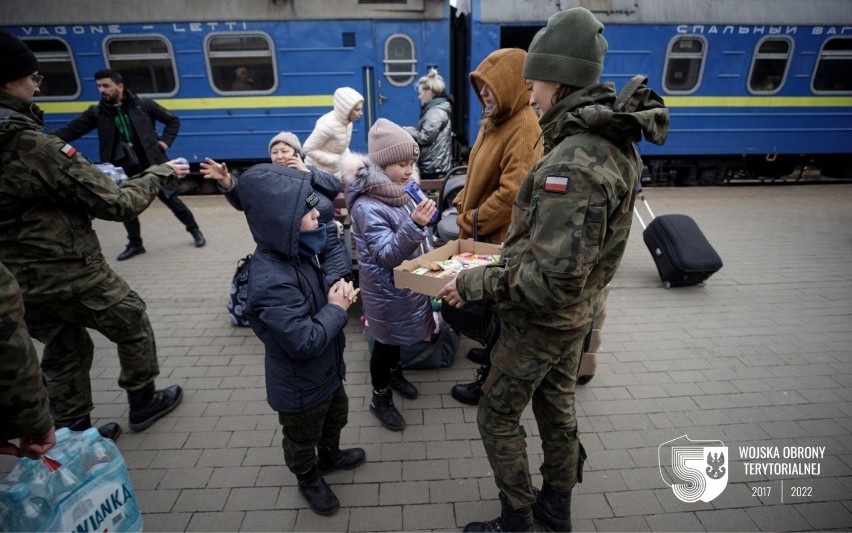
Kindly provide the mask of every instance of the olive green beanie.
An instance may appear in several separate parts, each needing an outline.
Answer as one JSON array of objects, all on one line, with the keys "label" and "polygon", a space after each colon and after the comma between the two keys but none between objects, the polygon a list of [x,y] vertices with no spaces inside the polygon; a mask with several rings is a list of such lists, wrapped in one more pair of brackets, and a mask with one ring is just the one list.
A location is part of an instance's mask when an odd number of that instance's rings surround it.
[{"label": "olive green beanie", "polygon": [[540,29],[531,42],[523,69],[523,78],[555,82],[579,88],[599,83],[603,67],[603,62],[608,46],[602,32],[604,27],[588,9],[577,7],[556,13],[550,17],[545,28]]}]

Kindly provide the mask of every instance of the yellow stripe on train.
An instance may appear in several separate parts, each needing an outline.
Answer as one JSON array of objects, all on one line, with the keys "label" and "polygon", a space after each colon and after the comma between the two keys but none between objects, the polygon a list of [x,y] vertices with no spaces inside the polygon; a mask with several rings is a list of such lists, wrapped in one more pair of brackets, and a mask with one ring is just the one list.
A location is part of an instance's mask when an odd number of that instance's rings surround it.
[{"label": "yellow stripe on train", "polygon": [[[156,98],[159,102],[171,111],[194,110],[215,110],[300,107],[331,107],[333,103],[333,95],[308,95],[302,96],[213,97],[209,98]],[[729,97],[679,96],[663,96],[667,107],[731,107],[735,108],[756,107],[852,107],[852,96],[817,96],[803,97],[763,96]],[[97,101],[78,101],[76,102],[39,102],[38,105],[47,113],[80,113]]]},{"label": "yellow stripe on train", "polygon": [[[154,98],[162,105],[171,111],[203,110],[244,109],[269,108],[316,107],[331,107],[333,103],[333,95],[308,95],[304,96],[272,96],[238,97],[186,98]],[[90,106],[99,103],[95,101],[56,102],[38,102],[39,107],[46,113],[80,113]]]},{"label": "yellow stripe on train", "polygon": [[780,108],[789,107],[852,107],[852,96],[820,96],[798,97],[769,96],[726,97],[680,96],[662,96],[668,107],[732,107],[736,108],[743,107],[776,107]]}]

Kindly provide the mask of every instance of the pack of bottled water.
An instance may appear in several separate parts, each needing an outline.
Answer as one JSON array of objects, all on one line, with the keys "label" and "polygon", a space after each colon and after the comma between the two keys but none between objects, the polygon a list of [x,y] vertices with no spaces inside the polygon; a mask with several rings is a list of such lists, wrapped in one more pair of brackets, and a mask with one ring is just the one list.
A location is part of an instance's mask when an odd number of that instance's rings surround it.
[{"label": "pack of bottled water", "polygon": [[56,444],[42,460],[20,459],[15,467],[0,484],[0,531],[25,531],[30,532],[53,531],[93,532],[97,531],[138,532],[143,530],[142,515],[122,456],[113,442],[103,438],[95,427],[78,433],[64,428],[56,430]]},{"label": "pack of bottled water", "polygon": [[120,185],[125,180],[129,179],[126,173],[122,167],[117,167],[109,163],[101,163],[95,165],[100,171],[109,177],[114,181],[116,185]]}]

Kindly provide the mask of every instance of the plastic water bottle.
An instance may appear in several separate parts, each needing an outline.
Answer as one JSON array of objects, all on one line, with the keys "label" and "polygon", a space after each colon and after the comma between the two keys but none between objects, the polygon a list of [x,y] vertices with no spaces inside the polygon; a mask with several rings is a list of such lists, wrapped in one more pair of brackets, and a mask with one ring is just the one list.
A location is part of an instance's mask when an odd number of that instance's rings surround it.
[{"label": "plastic water bottle", "polygon": [[101,163],[95,165],[100,171],[112,179],[117,186],[128,178],[127,174],[122,167],[116,167],[110,163]]},{"label": "plastic water bottle", "polygon": [[44,521],[50,517],[51,511],[50,505],[44,498],[33,496],[30,491],[30,487],[25,484],[17,484],[8,491],[9,507],[4,515],[1,530],[6,531],[36,531],[43,525]]},{"label": "plastic water bottle", "polygon": [[120,185],[124,181],[128,180],[129,178],[125,171],[124,171],[123,167],[114,167],[114,176],[113,178],[116,185]]},{"label": "plastic water bottle", "polygon": [[84,443],[83,454],[80,458],[79,470],[84,473],[86,477],[93,475],[102,467],[109,464],[112,460],[113,456],[103,443],[103,440],[96,428],[90,428],[82,433],[82,442]]},{"label": "plastic water bottle", "polygon": [[56,454],[55,459],[63,465],[52,473],[50,481],[52,497],[54,504],[58,502],[81,486],[82,477],[78,471],[78,461],[72,461],[66,453]]},{"label": "plastic water bottle", "polygon": [[25,458],[19,460],[20,471],[14,482],[27,484],[32,494],[37,497],[50,498],[50,473],[46,466],[40,461],[32,460]]}]

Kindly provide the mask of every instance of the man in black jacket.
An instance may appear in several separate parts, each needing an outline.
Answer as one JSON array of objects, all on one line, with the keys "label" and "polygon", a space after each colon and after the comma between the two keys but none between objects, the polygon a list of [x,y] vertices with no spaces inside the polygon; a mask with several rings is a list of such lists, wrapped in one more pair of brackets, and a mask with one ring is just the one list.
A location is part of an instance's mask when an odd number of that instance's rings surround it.
[{"label": "man in black jacket", "polygon": [[[138,96],[125,87],[120,73],[111,69],[104,69],[95,73],[95,78],[102,100],[96,105],[91,106],[78,117],[53,133],[66,142],[74,140],[97,128],[99,137],[99,155],[101,162],[108,162],[123,168],[128,175],[134,175],[151,165],[168,161],[166,151],[173,142],[178,133],[180,122],[178,117],[152,100]],[[158,198],[166,204],[183,224],[194,239],[196,247],[204,246],[206,241],[189,209],[178,197],[178,186],[176,182],[158,192]],[[125,250],[116,258],[119,262],[145,252],[141,236],[141,226],[137,217],[124,222],[129,242]],[[165,125],[162,136],[158,138],[156,126],[157,121]]]}]

